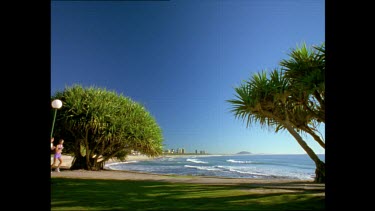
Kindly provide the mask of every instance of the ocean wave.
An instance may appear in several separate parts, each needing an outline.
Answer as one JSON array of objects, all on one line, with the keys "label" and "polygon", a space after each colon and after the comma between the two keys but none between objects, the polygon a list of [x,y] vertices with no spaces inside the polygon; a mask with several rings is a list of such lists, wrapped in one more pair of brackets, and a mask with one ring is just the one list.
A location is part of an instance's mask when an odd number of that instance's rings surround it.
[{"label": "ocean wave", "polygon": [[228,162],[233,163],[248,164],[260,164],[260,162],[248,161],[242,161],[231,159],[225,161]]},{"label": "ocean wave", "polygon": [[229,178],[279,178],[306,179],[314,180],[314,163],[309,161],[309,157],[295,156],[265,156],[267,155],[257,156],[254,155],[247,158],[244,155],[240,158],[236,156],[206,157],[199,156],[181,157],[166,157],[162,159],[158,159],[146,161],[140,161],[136,163],[136,161],[116,163],[112,163],[105,166],[107,168],[115,170],[125,170],[165,174],[192,175],[215,176]]},{"label": "ocean wave", "polygon": [[113,170],[117,170],[119,169],[114,166],[121,166],[123,164],[133,163],[137,163],[139,161],[133,160],[135,161],[127,161],[121,162],[117,162],[106,164],[105,164],[104,168],[110,169]]},{"label": "ocean wave", "polygon": [[246,174],[252,175],[267,176],[271,176],[273,175],[258,172],[254,172],[254,169],[242,168],[241,169],[233,167],[227,166],[217,166],[217,168],[223,169],[223,170],[235,173]]},{"label": "ocean wave", "polygon": [[220,169],[210,166],[198,166],[184,165],[184,167],[188,168],[192,168],[200,170],[215,171],[221,171]]},{"label": "ocean wave", "polygon": [[208,162],[197,160],[199,159],[186,159],[186,161],[196,163],[202,163],[207,164]]},{"label": "ocean wave", "polygon": [[161,157],[154,160],[157,161],[162,161],[160,162],[165,161],[175,161],[175,158],[173,157]]},{"label": "ocean wave", "polygon": [[231,168],[230,167],[229,171],[242,174],[256,175],[259,176],[274,176],[270,174],[269,174],[254,172],[242,171]]}]

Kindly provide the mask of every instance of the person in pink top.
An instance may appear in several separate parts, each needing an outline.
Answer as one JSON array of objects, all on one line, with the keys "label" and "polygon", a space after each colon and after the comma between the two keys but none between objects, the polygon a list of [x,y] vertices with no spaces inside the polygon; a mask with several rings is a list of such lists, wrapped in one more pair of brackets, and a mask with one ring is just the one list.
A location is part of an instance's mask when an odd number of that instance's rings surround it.
[{"label": "person in pink top", "polygon": [[64,140],[62,139],[60,139],[58,145],[56,145],[55,150],[54,158],[53,162],[51,166],[51,172],[52,170],[52,169],[55,165],[57,160],[59,160],[59,163],[56,169],[55,170],[56,172],[60,172],[60,169],[59,169],[63,161],[62,158],[61,154],[62,154]]}]

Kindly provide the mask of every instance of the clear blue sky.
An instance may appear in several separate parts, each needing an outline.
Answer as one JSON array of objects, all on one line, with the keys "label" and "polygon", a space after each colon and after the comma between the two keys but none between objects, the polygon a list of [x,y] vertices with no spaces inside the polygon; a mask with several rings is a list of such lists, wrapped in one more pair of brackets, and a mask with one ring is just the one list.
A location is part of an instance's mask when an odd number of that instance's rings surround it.
[{"label": "clear blue sky", "polygon": [[[292,136],[287,132],[276,133],[256,125],[247,128],[245,123],[235,118],[230,111],[231,105],[225,101],[234,98],[234,88],[241,84],[243,80],[247,80],[255,73],[276,68],[281,60],[286,58],[291,49],[304,42],[308,45],[324,43],[325,39],[325,2],[321,0],[173,0],[163,1],[52,1],[51,12],[51,94],[77,83],[86,87],[93,85],[121,93],[146,107],[154,117],[163,130],[164,144],[166,149],[184,148],[189,152],[196,150],[204,150],[209,153],[236,153],[240,151],[249,151],[253,153],[305,153]],[[309,137],[305,136],[307,142],[317,154],[326,152]],[[322,124],[321,133],[326,133]]]}]

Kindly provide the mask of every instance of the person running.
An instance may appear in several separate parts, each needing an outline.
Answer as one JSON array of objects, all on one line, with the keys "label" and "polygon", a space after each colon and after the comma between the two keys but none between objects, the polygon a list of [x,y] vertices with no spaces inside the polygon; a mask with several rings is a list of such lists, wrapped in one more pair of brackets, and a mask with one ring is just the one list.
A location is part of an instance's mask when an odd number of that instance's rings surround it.
[{"label": "person running", "polygon": [[56,172],[60,172],[60,169],[59,169],[63,161],[62,158],[62,151],[64,147],[63,146],[64,140],[62,139],[60,139],[58,145],[56,145],[55,150],[54,158],[53,162],[51,166],[51,172],[52,170],[52,169],[55,165],[57,160],[59,160],[59,163],[56,169],[55,170]]},{"label": "person running", "polygon": [[54,143],[53,145],[54,139],[54,137],[51,137],[51,150],[54,150],[55,148]]}]

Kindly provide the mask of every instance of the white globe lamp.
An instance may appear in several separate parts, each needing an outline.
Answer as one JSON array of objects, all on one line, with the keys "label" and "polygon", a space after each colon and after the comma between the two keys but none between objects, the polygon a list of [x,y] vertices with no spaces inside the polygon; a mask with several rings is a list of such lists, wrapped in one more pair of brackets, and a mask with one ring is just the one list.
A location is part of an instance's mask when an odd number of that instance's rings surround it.
[{"label": "white globe lamp", "polygon": [[51,136],[50,136],[52,139],[53,135],[54,125],[56,117],[57,110],[61,108],[62,106],[62,101],[58,99],[54,99],[56,100],[53,100],[51,104],[53,109],[55,109],[53,121],[52,125]]}]

